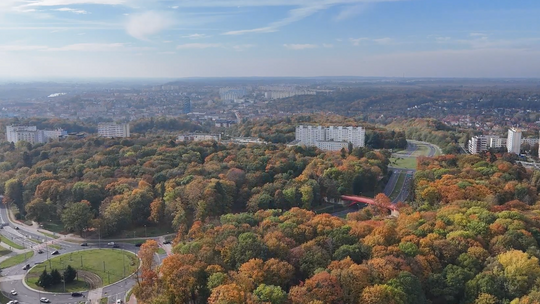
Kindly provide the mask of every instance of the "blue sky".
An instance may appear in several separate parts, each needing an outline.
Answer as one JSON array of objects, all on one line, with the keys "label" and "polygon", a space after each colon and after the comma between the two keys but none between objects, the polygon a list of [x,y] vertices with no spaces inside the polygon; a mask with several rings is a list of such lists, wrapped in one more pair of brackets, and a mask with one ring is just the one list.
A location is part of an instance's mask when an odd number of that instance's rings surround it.
[{"label": "blue sky", "polygon": [[82,77],[167,77],[286,76],[372,76],[449,77],[540,77],[540,1],[535,0],[238,0],[0,0],[0,78]]}]

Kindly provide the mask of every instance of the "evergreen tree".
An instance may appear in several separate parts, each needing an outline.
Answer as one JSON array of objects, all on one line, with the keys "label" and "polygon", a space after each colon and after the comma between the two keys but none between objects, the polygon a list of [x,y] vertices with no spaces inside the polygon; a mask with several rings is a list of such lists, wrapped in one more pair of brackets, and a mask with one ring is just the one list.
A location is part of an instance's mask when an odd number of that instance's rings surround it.
[{"label": "evergreen tree", "polygon": [[62,277],[60,273],[57,269],[53,269],[50,274],[50,275],[52,279],[52,284],[54,285],[58,284],[62,282]]},{"label": "evergreen tree", "polygon": [[66,283],[66,284],[70,283],[74,281],[77,275],[77,271],[72,267],[69,264],[64,272],[64,276],[63,276]]},{"label": "evergreen tree", "polygon": [[46,289],[53,285],[53,280],[51,275],[46,272],[48,271],[44,270],[43,271],[38,280],[36,284],[39,286],[44,288],[45,289]]}]

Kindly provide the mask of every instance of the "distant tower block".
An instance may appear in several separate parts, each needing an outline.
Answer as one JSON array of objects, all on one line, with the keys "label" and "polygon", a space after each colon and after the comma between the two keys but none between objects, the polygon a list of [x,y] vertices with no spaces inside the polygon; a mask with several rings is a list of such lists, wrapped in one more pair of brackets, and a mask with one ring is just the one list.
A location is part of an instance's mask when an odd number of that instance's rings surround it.
[{"label": "distant tower block", "polygon": [[519,154],[521,151],[521,142],[522,131],[516,128],[512,128],[508,130],[507,149],[508,153],[512,153]]},{"label": "distant tower block", "polygon": [[187,97],[186,95],[182,101],[182,105],[183,113],[186,114],[191,113],[192,111],[192,106],[190,97]]}]

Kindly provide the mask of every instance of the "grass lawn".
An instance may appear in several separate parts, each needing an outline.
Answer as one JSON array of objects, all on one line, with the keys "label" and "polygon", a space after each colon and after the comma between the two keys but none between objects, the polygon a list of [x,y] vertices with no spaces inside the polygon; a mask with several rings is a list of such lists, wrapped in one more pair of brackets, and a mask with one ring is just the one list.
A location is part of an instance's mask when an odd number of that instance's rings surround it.
[{"label": "grass lawn", "polygon": [[414,152],[413,151],[413,156],[427,156],[429,152],[429,147],[423,144],[417,144],[418,149]]},{"label": "grass lawn", "polygon": [[20,245],[15,243],[9,239],[3,236],[0,236],[1,242],[5,243],[7,245],[12,247],[16,249],[25,249],[24,247]]},{"label": "grass lawn", "polygon": [[403,186],[403,184],[405,180],[406,174],[405,172],[401,172],[395,185],[395,187],[392,192],[390,196],[391,201],[392,200],[396,198],[399,194],[400,193]]},{"label": "grass lawn", "polygon": [[100,304],[108,304],[108,298],[104,297],[106,298],[101,298],[100,300]]},{"label": "grass lawn", "polygon": [[164,254],[166,254],[166,251],[162,248],[161,247],[159,248],[158,249],[157,253],[161,255]]},{"label": "grass lawn", "polygon": [[25,254],[20,254],[16,256],[14,256],[0,263],[0,268],[6,268],[14,266],[22,263],[27,259],[31,258],[34,254],[33,250]]},{"label": "grass lawn", "polygon": [[43,222],[45,223],[40,223],[43,225],[43,229],[53,232],[58,233],[63,233],[64,231],[64,227],[62,223],[60,222]]},{"label": "grass lawn", "polygon": [[1,292],[0,293],[0,302],[3,303],[8,303],[11,299],[7,297]]},{"label": "grass lawn", "polygon": [[63,248],[59,245],[57,245],[51,244],[53,245],[49,245],[47,246],[53,248],[57,250],[61,250]]},{"label": "grass lawn", "polygon": [[[50,260],[53,269],[57,269],[62,273],[67,266],[70,265],[77,270],[82,270],[94,273],[101,278],[103,285],[108,285],[116,282],[130,275],[138,269],[139,263],[138,257],[134,254],[123,250],[109,249],[91,249],[65,254],[54,258]],[[39,289],[35,284],[44,269],[50,270],[48,262],[44,262],[31,269],[31,271],[27,274],[26,281],[32,288]],[[125,277],[124,274],[124,266],[125,268]]]},{"label": "grass lawn", "polygon": [[153,227],[147,226],[146,229],[143,225],[142,227],[138,227],[134,229],[122,231],[121,233],[108,237],[108,239],[129,238],[148,238],[155,237],[167,234],[176,233],[173,230],[161,227]]},{"label": "grass lawn", "polygon": [[2,256],[7,255],[11,253],[11,251],[1,246],[0,247],[0,256]]},{"label": "grass lawn", "polygon": [[396,168],[413,169],[415,170],[417,167],[417,159],[414,157],[408,157],[406,158],[391,158],[390,160],[391,162],[391,166]]},{"label": "grass lawn", "polygon": [[58,239],[59,237],[59,236],[48,233],[42,230],[38,230],[38,232],[51,238]]}]

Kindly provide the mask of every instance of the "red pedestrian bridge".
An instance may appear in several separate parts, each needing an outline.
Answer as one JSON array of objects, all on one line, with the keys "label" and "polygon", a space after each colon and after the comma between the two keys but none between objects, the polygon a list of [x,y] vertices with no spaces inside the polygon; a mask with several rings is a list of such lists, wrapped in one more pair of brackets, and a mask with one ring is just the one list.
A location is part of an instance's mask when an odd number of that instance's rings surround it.
[{"label": "red pedestrian bridge", "polygon": [[[358,196],[342,195],[341,198],[344,201],[346,201],[350,202],[348,206],[351,207],[360,203],[362,203],[370,205],[379,206],[375,203],[374,199],[366,197]],[[389,205],[384,207],[388,209],[392,212],[397,210],[396,206],[392,204]]]}]

